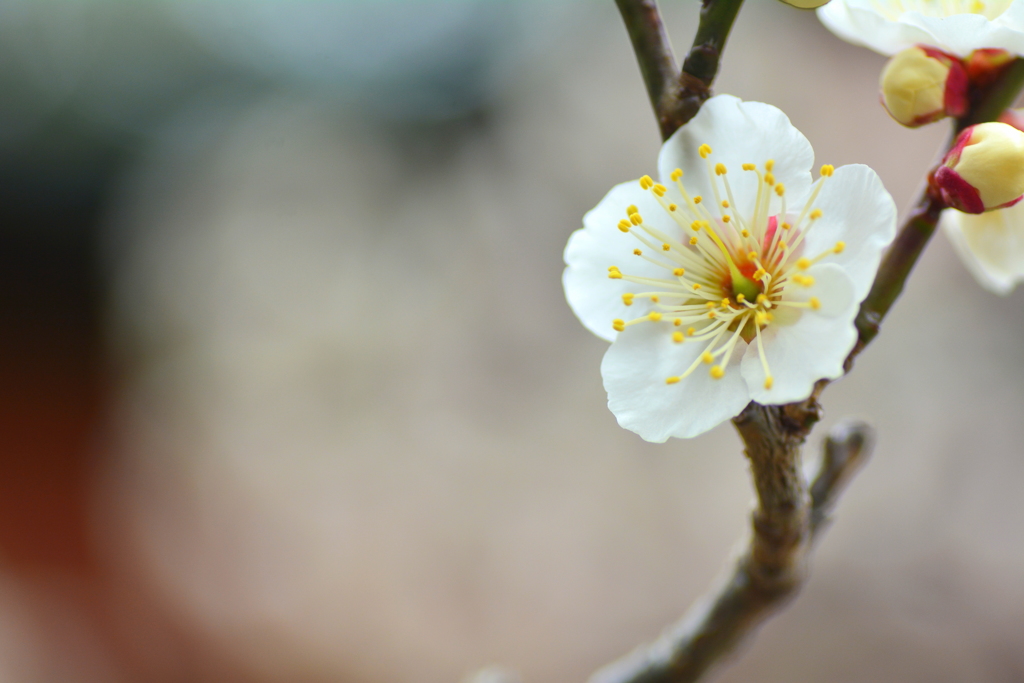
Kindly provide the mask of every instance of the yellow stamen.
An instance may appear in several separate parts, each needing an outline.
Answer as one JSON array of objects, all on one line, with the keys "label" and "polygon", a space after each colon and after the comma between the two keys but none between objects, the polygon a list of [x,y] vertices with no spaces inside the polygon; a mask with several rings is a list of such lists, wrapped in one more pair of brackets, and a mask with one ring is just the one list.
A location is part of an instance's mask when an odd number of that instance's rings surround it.
[{"label": "yellow stamen", "polygon": [[765,163],[765,167],[766,171],[770,172],[773,170],[774,166],[774,160],[767,160]]},{"label": "yellow stamen", "polygon": [[834,253],[838,254],[843,252],[846,246],[844,242],[840,241],[836,243],[834,249]]},{"label": "yellow stamen", "polygon": [[720,365],[714,365],[710,370],[710,376],[715,379],[721,379],[725,373],[723,369]]},{"label": "yellow stamen", "polygon": [[673,376],[672,377],[668,377],[665,381],[667,385],[671,385],[674,384],[679,383],[681,378],[677,376]]},{"label": "yellow stamen", "polygon": [[620,319],[615,319],[612,323],[613,329],[621,333],[625,328],[625,322]]},{"label": "yellow stamen", "polygon": [[712,150],[710,146],[706,144],[702,144],[699,148],[699,153],[702,158],[706,159],[708,155],[712,154]]},{"label": "yellow stamen", "polygon": [[671,181],[678,181],[684,174],[682,170],[678,168],[674,169],[670,175]]},{"label": "yellow stamen", "polygon": [[682,332],[677,331],[673,333],[672,338],[673,342],[678,343],[682,343],[684,340],[684,336]]},{"label": "yellow stamen", "polygon": [[832,177],[834,170],[834,166],[827,164],[821,167],[820,171],[820,175],[826,177]]},{"label": "yellow stamen", "polygon": [[652,188],[652,192],[659,197],[663,197],[668,189],[663,185],[659,184],[655,184]]},{"label": "yellow stamen", "polygon": [[701,360],[706,364],[711,364],[715,361],[713,356],[710,352],[706,351],[701,355]]},{"label": "yellow stamen", "polygon": [[715,171],[716,175],[721,176],[727,174],[727,169],[725,165],[721,163],[717,163],[715,167]]},{"label": "yellow stamen", "polygon": [[811,297],[808,302],[811,308],[815,310],[820,309],[821,305],[820,300],[816,297]]},{"label": "yellow stamen", "polygon": [[618,224],[618,228],[621,232],[625,233],[629,232],[632,226],[631,222],[627,220],[623,219]]},{"label": "yellow stamen", "polygon": [[645,190],[650,189],[654,184],[653,179],[649,175],[645,175],[640,178],[639,182],[641,187]]},{"label": "yellow stamen", "polygon": [[623,303],[627,306],[631,306],[633,303],[635,294],[631,293],[623,293],[622,296]]},{"label": "yellow stamen", "polygon": [[673,275],[677,277],[682,277],[685,273],[685,269],[681,268],[677,268],[673,270]]},{"label": "yellow stamen", "polygon": [[653,311],[649,313],[648,317],[651,321],[656,322],[662,320],[662,314],[657,311]]}]

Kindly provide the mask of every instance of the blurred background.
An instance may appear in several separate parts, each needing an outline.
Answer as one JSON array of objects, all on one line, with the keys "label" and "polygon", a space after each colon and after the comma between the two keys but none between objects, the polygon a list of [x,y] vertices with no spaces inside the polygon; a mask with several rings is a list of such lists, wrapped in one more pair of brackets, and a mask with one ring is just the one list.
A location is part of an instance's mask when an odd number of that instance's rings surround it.
[{"label": "blurred background", "polygon": [[[606,345],[577,324],[561,296],[561,251],[572,229],[613,184],[654,171],[659,140],[629,43],[611,0],[436,0],[153,2],[2,0],[0,4],[0,489],[0,680],[18,682],[455,682],[486,664],[520,671],[525,683],[577,680],[658,634],[713,580],[745,528],[752,495],[738,438],[727,424],[698,439],[654,446],[619,428],[606,408],[598,366]],[[830,387],[811,453],[830,424],[846,414],[870,418],[880,433],[874,458],[845,496],[804,592],[719,679],[723,681],[1024,681],[1024,419],[1024,291],[998,299],[977,286],[937,236],[882,334],[849,378]],[[881,57],[837,41],[809,14],[761,0],[747,3],[732,36],[717,90],[782,107],[815,146],[818,163],[868,163],[904,207],[947,132],[942,124],[911,132],[890,122],[876,100]],[[696,29],[697,1],[662,3],[679,52]]]}]

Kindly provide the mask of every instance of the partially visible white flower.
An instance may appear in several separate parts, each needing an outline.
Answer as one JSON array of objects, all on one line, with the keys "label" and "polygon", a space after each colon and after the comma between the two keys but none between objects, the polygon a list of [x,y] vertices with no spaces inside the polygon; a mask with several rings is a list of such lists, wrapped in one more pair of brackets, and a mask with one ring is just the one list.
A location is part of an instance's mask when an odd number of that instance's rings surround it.
[{"label": "partially visible white flower", "polygon": [[983,287],[996,294],[1005,295],[1012,291],[1018,282],[1024,281],[1024,201],[1009,208],[978,214],[966,214],[954,209],[945,209],[940,220],[940,225],[958,253],[967,268]]},{"label": "partially visible white flower", "polygon": [[1024,0],[834,0],[816,11],[823,24],[842,39],[886,55],[891,55],[918,44],[936,47],[963,57],[979,48],[997,48],[1024,55]]},{"label": "partially visible white flower", "polygon": [[664,143],[659,158],[660,184],[649,177],[616,186],[585,218],[566,246],[563,282],[569,304],[586,327],[611,343],[601,367],[610,408],[622,426],[653,442],[697,435],[738,414],[750,400],[772,405],[806,399],[817,380],[842,376],[844,360],[858,337],[852,321],[875,276],[882,251],[895,234],[896,209],[876,174],[866,166],[822,167],[819,179],[812,180],[813,151],[805,137],[774,107],[723,95],[708,100],[696,117]]}]

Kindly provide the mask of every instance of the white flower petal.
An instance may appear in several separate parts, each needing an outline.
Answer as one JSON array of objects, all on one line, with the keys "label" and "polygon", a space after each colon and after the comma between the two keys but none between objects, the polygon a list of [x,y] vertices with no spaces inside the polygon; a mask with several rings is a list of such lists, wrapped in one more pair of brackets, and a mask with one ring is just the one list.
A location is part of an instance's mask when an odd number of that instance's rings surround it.
[{"label": "white flower petal", "polygon": [[882,253],[896,235],[897,210],[894,202],[875,172],[867,166],[854,164],[837,168],[831,178],[826,178],[813,207],[822,209],[822,216],[816,221],[804,240],[805,246],[804,255],[812,258],[835,247],[840,240],[845,246],[842,253],[827,256],[824,262],[841,265],[854,285],[857,302],[862,301],[868,293],[878,268]]},{"label": "white flower petal", "polygon": [[941,16],[946,11],[939,6],[934,17],[914,10],[905,12],[889,8],[885,14],[878,7],[894,4],[872,0],[834,0],[816,11],[823,24],[839,37],[849,42],[867,47],[885,55],[891,55],[917,44],[924,44],[939,48],[963,57],[978,48],[1001,48],[1017,54],[1024,54],[1024,2],[1016,0],[1001,14],[989,18],[981,14],[965,13]]},{"label": "white flower petal", "polygon": [[669,272],[633,254],[633,249],[644,247],[636,238],[619,230],[617,224],[626,217],[626,207],[636,205],[645,223],[665,232],[678,235],[678,227],[658,204],[650,192],[641,189],[636,180],[615,186],[583,219],[584,227],[572,233],[564,253],[564,259],[567,267],[563,274],[563,284],[569,305],[585,327],[598,336],[609,341],[615,340],[616,334],[611,325],[614,319],[628,320],[642,316],[649,310],[649,303],[639,299],[628,308],[622,301],[622,293],[651,291],[651,287],[608,277],[608,266],[618,266],[623,273],[643,277],[660,278],[671,277]]},{"label": "white flower petal", "polygon": [[688,438],[698,435],[735,416],[746,406],[750,398],[739,368],[739,359],[743,356],[745,343],[739,339],[725,374],[720,380],[709,376],[709,366],[702,363],[687,377],[676,384],[666,384],[666,378],[681,375],[705,349],[706,343],[687,341],[678,345],[671,340],[669,323],[646,323],[627,328],[605,354],[601,368],[609,406],[621,426],[635,432],[647,441],[662,443],[670,437]]},{"label": "white flower petal", "polygon": [[[810,171],[814,158],[810,143],[791,123],[784,113],[776,107],[758,102],[745,102],[729,95],[719,95],[708,100],[694,118],[674,134],[663,146],[659,157],[658,168],[663,183],[670,185],[668,179],[673,169],[680,168],[687,170],[682,182],[692,194],[699,194],[709,198],[713,195],[705,167],[708,162],[726,164],[728,179],[743,215],[750,215],[757,195],[758,176],[754,173],[742,171],[743,163],[755,163],[763,173],[763,163],[773,159],[775,179],[785,185],[788,192],[799,194],[811,183]],[[707,161],[701,158],[698,151],[702,144],[708,144],[713,150]]]},{"label": "white flower petal", "polygon": [[853,284],[842,269],[834,264],[818,264],[807,270],[807,274],[815,278],[812,287],[795,287],[798,296],[786,296],[788,300],[808,301],[813,296],[821,302],[821,309],[802,309],[800,316],[790,324],[771,324],[762,332],[764,352],[773,378],[772,389],[765,389],[765,373],[755,341],[749,345],[742,361],[741,372],[749,387],[751,398],[763,404],[780,404],[801,400],[809,396],[818,379],[835,379],[843,375],[843,363],[856,342],[857,332],[853,324],[858,308]]},{"label": "white flower petal", "polygon": [[1005,295],[1012,291],[1016,284],[1024,280],[1024,201],[1011,207],[975,215],[965,214],[952,209],[944,210],[939,223],[967,268],[983,287],[997,294]]}]

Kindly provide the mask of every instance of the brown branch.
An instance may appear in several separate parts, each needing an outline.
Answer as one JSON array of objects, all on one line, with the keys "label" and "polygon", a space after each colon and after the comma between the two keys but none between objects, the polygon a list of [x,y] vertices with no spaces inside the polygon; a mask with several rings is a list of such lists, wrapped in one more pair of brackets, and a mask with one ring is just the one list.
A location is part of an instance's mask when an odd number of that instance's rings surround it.
[{"label": "brown branch", "polygon": [[663,140],[667,139],[680,127],[695,116],[703,102],[710,97],[712,83],[716,75],[727,38],[743,0],[703,0],[697,35],[680,71],[679,71],[655,0],[616,0],[634,50]]},{"label": "brown branch", "polygon": [[752,402],[735,422],[746,445],[759,500],[752,517],[752,534],[749,542],[719,586],[694,605],[684,618],[653,644],[637,650],[593,675],[589,683],[693,683],[732,652],[764,621],[798,592],[806,577],[806,562],[811,546],[825,527],[828,513],[846,483],[867,458],[872,440],[870,430],[864,423],[848,422],[835,425],[824,445],[823,454],[809,489],[805,486],[800,463],[800,449],[808,426],[790,422],[791,415]]},{"label": "brown branch", "polygon": [[653,110],[660,126],[663,139],[667,139],[675,129],[666,133],[667,128],[673,124],[664,116],[674,108],[672,103],[678,96],[678,87],[677,67],[670,43],[655,0],[615,0],[628,33],[637,59]]}]

